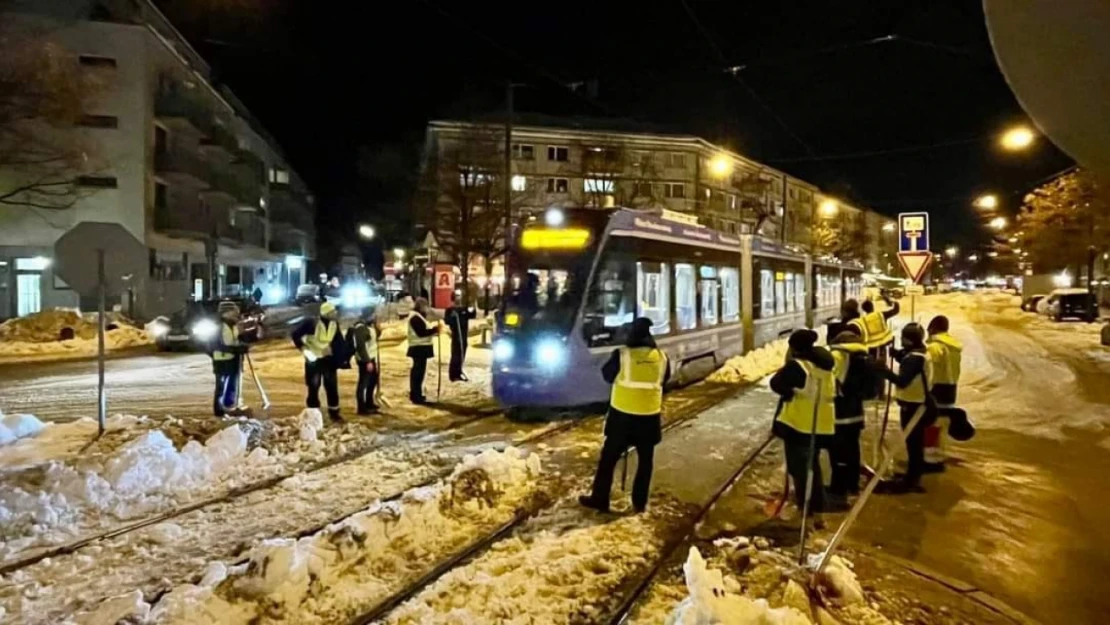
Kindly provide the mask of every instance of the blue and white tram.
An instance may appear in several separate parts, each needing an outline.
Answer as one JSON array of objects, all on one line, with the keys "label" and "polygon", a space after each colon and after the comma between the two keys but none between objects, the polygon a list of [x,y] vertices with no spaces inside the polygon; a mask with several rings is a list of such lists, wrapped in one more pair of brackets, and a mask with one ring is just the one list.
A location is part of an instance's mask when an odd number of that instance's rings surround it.
[{"label": "blue and white tram", "polygon": [[[673,385],[703,378],[729,358],[779,338],[794,329],[814,324],[810,258],[759,238],[727,235],[666,214],[619,209],[610,211],[568,210],[557,226],[529,225],[520,230],[509,262],[510,290],[493,347],[492,387],[495,398],[506,407],[572,407],[607,402],[610,388],[603,380],[599,369],[614,348],[623,344],[632,320],[641,315],[652,319],[655,339],[671,360]],[[840,267],[826,266],[829,277],[836,269],[836,280],[827,284],[837,288],[835,308],[844,294]]]}]

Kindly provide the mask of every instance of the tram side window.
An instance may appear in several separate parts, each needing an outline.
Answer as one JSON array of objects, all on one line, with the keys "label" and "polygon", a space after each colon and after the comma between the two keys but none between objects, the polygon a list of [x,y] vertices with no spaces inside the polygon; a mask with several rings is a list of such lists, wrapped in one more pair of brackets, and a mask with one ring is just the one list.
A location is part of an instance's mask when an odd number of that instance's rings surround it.
[{"label": "tram side window", "polygon": [[670,332],[669,319],[670,306],[669,299],[669,278],[667,263],[637,262],[637,316],[643,316],[652,320],[653,324],[651,330],[654,335],[666,334]]},{"label": "tram side window", "polygon": [[677,263],[675,268],[676,318],[679,331],[697,328],[697,280],[694,266],[686,263]]},{"label": "tram side window", "polygon": [[775,285],[774,272],[770,269],[760,269],[760,288],[761,318],[769,317],[775,314]]},{"label": "tram side window", "polygon": [[796,311],[801,312],[805,310],[805,299],[806,295],[805,282],[805,278],[804,274],[793,274],[795,291],[795,295],[794,299]]},{"label": "tram side window", "polygon": [[721,320],[726,323],[739,321],[740,317],[740,288],[739,273],[737,269],[733,268],[721,268],[719,271],[722,294],[722,309]]},{"label": "tram side window", "polygon": [[785,296],[785,311],[788,313],[792,313],[796,311],[795,285],[794,276],[792,273],[786,273],[784,282]]},{"label": "tram side window", "polygon": [[701,304],[701,326],[715,326],[719,321],[720,296],[721,285],[718,280],[716,268],[704,265],[699,267]]},{"label": "tram side window", "polygon": [[592,346],[618,344],[624,340],[623,331],[633,320],[635,315],[636,289],[632,260],[615,254],[610,254],[599,265],[589,292],[583,315],[583,325],[588,343]]},{"label": "tram side window", "polygon": [[786,313],[786,284],[787,274],[784,272],[775,272],[774,279],[774,309],[775,313],[780,315]]}]

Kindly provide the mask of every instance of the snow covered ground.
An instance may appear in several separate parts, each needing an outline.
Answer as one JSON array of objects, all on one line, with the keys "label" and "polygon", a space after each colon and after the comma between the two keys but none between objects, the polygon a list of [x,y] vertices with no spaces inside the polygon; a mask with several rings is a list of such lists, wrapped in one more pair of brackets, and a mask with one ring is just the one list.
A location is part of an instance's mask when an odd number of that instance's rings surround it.
[{"label": "snow covered ground", "polygon": [[[10,320],[0,324],[0,361],[20,361],[91,356],[97,353],[97,318],[96,314],[84,315],[72,310],[52,310]],[[107,330],[105,345],[107,351],[152,344],[152,339],[143,330],[121,316],[113,314],[107,321],[117,327]],[[63,327],[74,331],[74,338],[69,340],[59,340]]]}]

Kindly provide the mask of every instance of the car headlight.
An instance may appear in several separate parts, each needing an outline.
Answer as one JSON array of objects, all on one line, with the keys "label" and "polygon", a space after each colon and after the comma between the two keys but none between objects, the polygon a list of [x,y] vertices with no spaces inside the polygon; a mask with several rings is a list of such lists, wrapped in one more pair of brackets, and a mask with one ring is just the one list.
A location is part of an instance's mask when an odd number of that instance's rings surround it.
[{"label": "car headlight", "polygon": [[493,357],[496,362],[505,362],[511,359],[515,352],[514,344],[509,340],[504,339],[493,342]]},{"label": "car headlight", "polygon": [[280,302],[284,300],[286,296],[286,289],[279,285],[272,285],[267,288],[266,298],[272,302]]},{"label": "car headlight", "polygon": [[201,319],[194,323],[191,330],[194,337],[200,340],[206,341],[215,337],[219,330],[218,324],[210,319]]},{"label": "car headlight", "polygon": [[566,351],[564,346],[558,339],[543,339],[536,343],[534,355],[537,364],[547,369],[556,368],[562,366],[564,362]]},{"label": "car headlight", "polygon": [[169,325],[161,321],[154,321],[148,326],[147,330],[151,337],[156,339],[164,337],[169,331]]}]

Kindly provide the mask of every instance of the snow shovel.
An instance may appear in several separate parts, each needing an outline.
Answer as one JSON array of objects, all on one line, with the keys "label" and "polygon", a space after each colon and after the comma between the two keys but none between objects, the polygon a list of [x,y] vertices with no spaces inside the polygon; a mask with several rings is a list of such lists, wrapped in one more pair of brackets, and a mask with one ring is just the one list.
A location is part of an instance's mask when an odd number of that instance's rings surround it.
[{"label": "snow shovel", "polygon": [[382,361],[380,353],[380,342],[376,341],[375,345],[376,349],[376,362],[378,378],[378,384],[376,385],[374,397],[375,403],[382,405],[388,408],[393,408],[393,404],[384,394],[382,390],[384,379],[382,373]]},{"label": "snow shovel", "polygon": [[798,558],[799,565],[804,564],[805,550],[808,528],[808,520],[813,489],[814,475],[814,466],[816,459],[816,429],[821,398],[821,388],[820,383],[814,380],[817,385],[811,427],[809,450],[807,457],[807,473],[804,496]]},{"label": "snow shovel", "polygon": [[264,411],[269,409],[271,404],[260,380],[257,375],[248,351],[245,355],[246,360],[256,387],[262,399],[262,408]]}]

